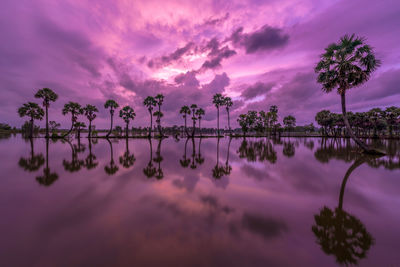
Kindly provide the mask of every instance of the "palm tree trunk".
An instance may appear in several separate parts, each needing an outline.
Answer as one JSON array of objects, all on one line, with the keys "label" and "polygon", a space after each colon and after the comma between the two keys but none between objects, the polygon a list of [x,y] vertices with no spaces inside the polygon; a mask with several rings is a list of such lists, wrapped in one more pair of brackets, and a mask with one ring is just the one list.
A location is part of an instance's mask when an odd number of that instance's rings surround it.
[{"label": "palm tree trunk", "polygon": [[111,118],[111,122],[110,129],[106,136],[107,137],[109,137],[110,133],[111,134],[113,127],[113,111],[111,108],[110,112]]},{"label": "palm tree trunk", "polygon": [[89,120],[89,130],[88,137],[90,140],[91,136],[91,122],[93,121]]},{"label": "palm tree trunk", "polygon": [[188,138],[189,136],[189,134],[187,128],[187,115],[185,115],[185,132],[187,136]]},{"label": "palm tree trunk", "polygon": [[193,118],[193,126],[192,133],[192,137],[194,137],[195,131],[195,121]]},{"label": "palm tree trunk", "polygon": [[199,124],[200,138],[202,136],[201,125],[201,120],[199,117]]},{"label": "palm tree trunk", "polygon": [[229,133],[231,136],[231,132],[230,119],[230,115],[229,108],[227,108],[228,119],[228,123]]},{"label": "palm tree trunk", "polygon": [[71,127],[69,131],[65,134],[62,136],[64,138],[69,135],[72,131],[74,122],[74,118],[73,120],[74,116],[74,113],[72,113],[71,122]]},{"label": "palm tree trunk", "polygon": [[126,125],[126,137],[128,138],[129,137],[128,132],[128,128],[129,122],[127,122]]},{"label": "palm tree trunk", "polygon": [[219,106],[217,109],[217,135],[219,138],[220,133],[219,132]]},{"label": "palm tree trunk", "polygon": [[150,116],[151,117],[150,124],[149,134],[148,137],[151,138],[152,128],[152,112],[153,111],[149,110]]},{"label": "palm tree trunk", "polygon": [[33,136],[34,126],[34,120],[32,115],[31,119],[31,123],[30,127],[31,125],[30,129],[31,127],[30,132],[30,138],[34,137]]},{"label": "palm tree trunk", "polygon": [[351,138],[356,142],[356,144],[362,148],[364,152],[372,153],[371,152],[373,151],[367,145],[356,137],[352,131],[347,117],[346,106],[345,93],[341,93],[341,97],[342,113],[344,121],[344,122],[349,133]]},{"label": "palm tree trunk", "polygon": [[48,105],[45,106],[46,112],[46,133],[45,137],[48,138],[49,138],[49,133],[48,118]]},{"label": "palm tree trunk", "polygon": [[162,129],[161,124],[161,105],[158,105],[159,109],[158,118],[158,130],[161,138],[162,137],[163,137]]}]

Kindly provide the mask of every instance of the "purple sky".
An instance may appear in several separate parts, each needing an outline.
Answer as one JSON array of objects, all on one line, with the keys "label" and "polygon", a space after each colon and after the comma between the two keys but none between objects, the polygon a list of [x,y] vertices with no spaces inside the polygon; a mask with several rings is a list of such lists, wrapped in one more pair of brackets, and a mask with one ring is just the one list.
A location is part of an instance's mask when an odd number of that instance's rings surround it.
[{"label": "purple sky", "polygon": [[[131,104],[137,114],[133,126],[147,126],[149,120],[147,111],[142,104],[144,97],[162,92],[166,97],[163,111],[165,115],[162,123],[167,125],[182,124],[183,120],[178,112],[182,105],[195,103],[207,110],[203,126],[215,126],[216,111],[211,102],[212,95],[218,92],[231,96],[234,100],[232,115],[233,126],[237,127],[236,116],[248,110],[268,110],[270,105],[278,104],[280,120],[285,116],[291,114],[297,118],[298,124],[314,122],[315,113],[322,109],[329,109],[336,112],[340,111],[339,98],[336,93],[324,94],[317,83],[313,68],[324,48],[345,34],[354,34],[365,37],[383,63],[368,83],[359,88],[352,89],[348,95],[348,106],[350,111],[363,111],[378,106],[400,105],[400,2],[393,0],[372,1],[368,0],[337,1],[329,0],[310,0],[298,1],[278,0],[187,1],[148,0],[144,1],[112,0],[89,1],[19,0],[3,0],[0,9],[0,72],[1,98],[0,121],[19,126],[25,120],[18,117],[16,110],[25,101],[38,101],[33,96],[38,88],[49,87],[59,94],[59,100],[51,106],[50,120],[58,120],[64,129],[69,126],[70,118],[61,115],[62,106],[68,101],[77,101],[82,104],[95,104],[101,112],[95,122],[98,127],[108,127],[108,113],[102,108],[106,99],[113,98],[121,105]],[[222,112],[221,125],[226,126],[226,113]],[[118,118],[117,125],[123,125],[123,121]]]}]

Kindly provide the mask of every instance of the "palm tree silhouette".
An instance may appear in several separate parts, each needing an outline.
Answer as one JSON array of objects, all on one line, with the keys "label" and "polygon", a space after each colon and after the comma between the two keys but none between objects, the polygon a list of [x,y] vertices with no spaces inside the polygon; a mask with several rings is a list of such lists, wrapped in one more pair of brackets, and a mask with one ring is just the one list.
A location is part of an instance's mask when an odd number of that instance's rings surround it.
[{"label": "palm tree silhouette", "polygon": [[64,105],[63,111],[62,109],[62,114],[65,115],[69,113],[71,113],[71,127],[69,131],[61,137],[63,137],[64,138],[69,135],[72,131],[75,123],[77,120],[77,116],[81,114],[83,114],[83,110],[80,104],[75,102],[71,102],[71,101]]},{"label": "palm tree silhouette", "polygon": [[162,139],[163,135],[161,124],[161,119],[163,115],[161,111],[161,107],[163,103],[164,99],[164,95],[162,94],[157,94],[155,98],[155,99],[157,103],[158,108],[158,112],[156,116],[157,116],[157,122],[159,134]]},{"label": "palm tree silhouette", "polygon": [[119,116],[125,121],[126,125],[126,138],[129,137],[129,133],[128,135],[129,130],[128,129],[130,120],[134,120],[136,116],[136,114],[133,109],[129,106],[124,106],[120,111]]},{"label": "palm tree silhouette", "polygon": [[135,164],[136,159],[133,153],[131,155],[130,153],[128,143],[128,138],[125,138],[126,142],[126,149],[123,155],[119,157],[119,161],[121,165],[125,168],[129,168]]},{"label": "palm tree silhouette", "polygon": [[38,170],[45,162],[43,155],[41,154],[36,155],[34,152],[34,143],[32,138],[30,138],[30,149],[31,147],[30,157],[28,158],[21,157],[19,160],[18,165],[26,171],[31,172]]},{"label": "palm tree silhouette", "polygon": [[219,179],[223,176],[225,172],[224,167],[220,166],[219,157],[219,149],[220,137],[218,137],[217,140],[217,159],[216,164],[212,170],[212,175],[215,179]]},{"label": "palm tree silhouette", "polygon": [[191,161],[190,168],[192,169],[196,169],[197,167],[196,155],[195,142],[194,137],[191,138],[192,142],[192,150]]},{"label": "palm tree silhouette", "polygon": [[202,138],[200,138],[199,141],[198,148],[198,152],[196,158],[196,162],[200,165],[204,163],[205,159],[202,155],[201,152],[201,146]]},{"label": "palm tree silhouette", "polygon": [[80,143],[80,133],[82,129],[86,127],[85,123],[77,121],[77,122],[74,123],[74,128],[75,128],[77,132],[77,136]]},{"label": "palm tree silhouette", "polygon": [[48,115],[48,110],[50,103],[50,101],[54,102],[57,100],[58,96],[57,94],[50,89],[48,88],[41,88],[43,89],[39,89],[35,95],[35,98],[42,98],[43,100],[43,106],[45,107],[46,123],[46,133],[45,137],[48,138],[49,138],[49,134]]},{"label": "palm tree silhouette", "polygon": [[336,261],[340,264],[350,265],[351,264],[357,265],[358,261],[366,257],[367,252],[374,243],[374,239],[359,219],[347,212],[343,210],[343,200],[346,183],[352,172],[366,161],[368,157],[362,156],[357,159],[354,162],[347,171],[342,182],[340,193],[338,206],[334,211],[325,206],[321,209],[319,214],[314,215],[315,223],[312,227],[313,232],[317,238],[317,242],[325,253],[329,255],[332,254],[336,256]]},{"label": "palm tree silhouette", "polygon": [[152,144],[152,142],[151,138],[148,139],[149,143],[150,157],[149,161],[147,165],[143,170],[143,172],[147,178],[149,178],[153,177],[156,173],[157,171],[153,164]]},{"label": "palm tree silhouette", "polygon": [[227,113],[228,117],[228,124],[229,134],[231,134],[230,117],[230,109],[233,105],[232,99],[229,97],[224,97],[223,100],[223,104],[226,108]]},{"label": "palm tree silhouette", "polygon": [[219,93],[218,93],[213,96],[213,103],[217,109],[217,135],[220,136],[219,123],[219,109],[224,103],[224,97]]},{"label": "palm tree silhouette", "polygon": [[89,104],[88,104],[82,109],[84,110],[84,114],[87,118],[89,121],[88,137],[89,139],[91,138],[92,126],[92,122],[97,116],[96,112],[98,112],[98,111],[97,107]]},{"label": "palm tree silhouette", "polygon": [[36,179],[38,183],[45,186],[49,186],[53,184],[58,178],[58,174],[54,172],[52,173],[49,167],[49,152],[48,154],[49,148],[49,139],[46,139],[46,165],[43,171],[43,175],[41,176],[37,176]]},{"label": "palm tree silhouette", "polygon": [[180,165],[185,168],[187,168],[189,165],[191,161],[187,157],[187,144],[189,140],[189,138],[186,138],[185,144],[184,147],[184,154],[181,160],[180,161]]},{"label": "palm tree silhouette", "polygon": [[106,135],[107,139],[109,137],[112,131],[113,127],[113,118],[115,109],[119,107],[119,104],[115,101],[111,99],[108,99],[104,105],[104,108],[108,109],[109,107],[110,111],[110,115],[111,121],[110,129]]},{"label": "palm tree silhouette", "polygon": [[199,107],[196,111],[196,114],[199,121],[199,125],[200,137],[202,136],[201,124],[201,120],[202,118],[205,114],[205,113],[204,109],[200,108]]},{"label": "palm tree silhouette", "polygon": [[93,169],[100,163],[96,162],[97,157],[92,153],[92,139],[90,138],[88,139],[89,147],[89,153],[85,160],[84,166],[88,169],[88,170]]},{"label": "palm tree silhouette", "polygon": [[190,136],[194,137],[195,133],[195,130],[196,126],[195,128],[197,118],[196,115],[196,109],[198,108],[196,104],[192,104],[190,107],[192,111],[191,110],[192,115],[193,127],[192,131],[192,135]]},{"label": "palm tree silhouette", "polygon": [[377,153],[377,151],[372,149],[359,139],[355,135],[352,130],[347,117],[346,106],[346,100],[345,95],[347,90],[360,85],[368,81],[373,71],[377,69],[381,64],[380,60],[376,59],[373,49],[369,45],[365,44],[365,38],[355,37],[354,34],[350,36],[348,35],[343,36],[338,43],[334,43],[330,45],[325,49],[325,53],[321,55],[320,61],[315,68],[315,72],[318,74],[317,82],[322,84],[322,90],[327,93],[328,93],[336,89],[341,96],[342,114],[345,126],[352,139],[366,152],[371,153]]},{"label": "palm tree silhouette", "polygon": [[158,164],[158,166],[155,175],[156,179],[160,180],[161,179],[165,176],[164,175],[163,171],[161,167],[161,163],[163,160],[163,158],[161,154],[161,149],[162,139],[161,137],[158,141],[158,144],[156,152],[156,158],[153,159],[154,162]]},{"label": "palm tree silhouette", "polygon": [[82,166],[84,166],[84,161],[79,159],[78,156],[78,152],[80,152],[80,151],[79,147],[74,147],[71,142],[67,139],[64,139],[69,145],[71,149],[71,161],[67,161],[65,158],[63,161],[63,165],[65,170],[72,173],[72,172],[76,172],[80,170],[81,170]]},{"label": "palm tree silhouette", "polygon": [[152,129],[153,115],[153,111],[152,113],[153,108],[157,105],[157,102],[154,97],[150,96],[149,96],[145,98],[143,103],[147,108],[150,114],[150,127],[148,137],[151,137]]},{"label": "palm tree silhouette", "polygon": [[231,164],[230,166],[229,164],[230,148],[231,143],[232,139],[232,137],[229,137],[227,153],[226,160],[224,168],[224,174],[226,175],[230,175],[230,174],[232,170]]},{"label": "palm tree silhouette", "polygon": [[115,164],[113,156],[113,147],[111,142],[107,137],[106,139],[109,144],[110,148],[110,160],[109,164],[104,167],[105,172],[109,175],[114,175],[119,169],[117,165]]},{"label": "palm tree silhouette", "polygon": [[34,124],[34,120],[42,120],[44,115],[44,110],[37,104],[32,102],[28,102],[28,103],[23,104],[23,106],[18,109],[18,113],[20,117],[24,117],[25,116],[30,118],[30,133],[29,137],[32,138],[33,136]]},{"label": "palm tree silhouette", "polygon": [[294,156],[295,154],[295,148],[294,144],[290,142],[290,138],[288,142],[284,142],[283,151],[282,150],[283,155],[289,158]]},{"label": "palm tree silhouette", "polygon": [[184,105],[180,110],[180,114],[183,114],[184,121],[184,125],[186,136],[189,137],[189,134],[187,128],[187,115],[190,115],[191,113],[191,112],[190,108],[186,105]]}]

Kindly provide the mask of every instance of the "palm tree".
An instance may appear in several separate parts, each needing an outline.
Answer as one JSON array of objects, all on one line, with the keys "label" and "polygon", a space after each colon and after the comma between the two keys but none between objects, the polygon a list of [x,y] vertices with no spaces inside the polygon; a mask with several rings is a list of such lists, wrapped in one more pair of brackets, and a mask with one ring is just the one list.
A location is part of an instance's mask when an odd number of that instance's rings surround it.
[{"label": "palm tree", "polygon": [[284,116],[283,122],[285,126],[289,131],[289,136],[291,131],[296,125],[296,121],[295,117],[291,116],[293,115],[289,115],[285,117]]},{"label": "palm tree", "polygon": [[181,106],[180,113],[181,114],[183,114],[184,121],[185,125],[184,124],[186,135],[189,136],[189,134],[187,130],[187,115],[190,115],[191,113],[191,112],[190,108],[186,105],[182,107]]},{"label": "palm tree", "polygon": [[136,114],[133,109],[129,106],[124,106],[120,111],[119,116],[125,121],[126,125],[126,137],[130,136],[129,135],[128,133],[129,121],[132,120],[133,122],[134,118],[135,120]]},{"label": "palm tree", "polygon": [[213,96],[213,103],[217,109],[217,133],[218,137],[220,135],[219,124],[219,109],[224,103],[224,97],[219,93],[218,93]]},{"label": "palm tree", "polygon": [[31,138],[33,137],[34,121],[35,120],[42,120],[44,115],[44,110],[37,104],[32,102],[28,102],[28,103],[23,104],[23,106],[18,109],[18,113],[20,117],[24,117],[25,116],[30,118],[30,128],[31,128],[29,137]]},{"label": "palm tree", "polygon": [[149,133],[148,137],[151,137],[152,127],[153,115],[152,111],[153,109],[157,104],[157,102],[154,97],[150,96],[149,96],[147,97],[146,97],[143,103],[147,108],[150,114],[150,126]]},{"label": "palm tree", "polygon": [[39,89],[37,93],[35,94],[35,98],[42,98],[43,100],[43,106],[45,107],[46,123],[46,133],[45,137],[48,138],[49,138],[49,134],[48,117],[48,110],[50,103],[50,101],[54,102],[57,100],[58,96],[57,94],[50,89],[48,88],[41,88],[43,89]]},{"label": "palm tree", "polygon": [[106,137],[109,137],[110,133],[111,134],[113,127],[113,117],[115,109],[119,107],[119,104],[115,101],[111,99],[108,99],[104,105],[104,108],[108,109],[109,107],[110,111],[111,123],[109,132],[107,133]]},{"label": "palm tree", "polygon": [[201,121],[202,117],[206,114],[205,113],[204,109],[200,108],[199,107],[196,111],[196,114],[199,121],[199,126],[200,136],[202,136],[201,125]]},{"label": "palm tree", "polygon": [[346,100],[345,95],[347,90],[365,83],[370,77],[372,72],[378,68],[381,64],[380,60],[376,59],[372,48],[366,44],[364,38],[356,37],[354,34],[350,36],[346,35],[340,39],[338,43],[331,44],[325,49],[325,53],[320,56],[321,61],[320,61],[315,68],[315,72],[318,73],[317,82],[322,84],[322,90],[327,93],[328,93],[336,89],[341,97],[342,113],[345,125],[351,137],[365,152],[372,153],[378,153],[378,151],[372,149],[356,137],[352,130],[347,117],[346,106]]},{"label": "palm tree", "polygon": [[225,106],[227,112],[228,118],[228,124],[229,134],[231,134],[230,117],[230,109],[233,105],[232,99],[229,97],[224,97],[223,101],[223,105]]},{"label": "palm tree", "polygon": [[89,121],[89,127],[88,132],[89,130],[88,137],[89,138],[91,138],[92,126],[92,122],[97,116],[96,112],[98,112],[98,111],[97,107],[89,104],[88,104],[82,109],[84,110],[84,114],[87,118]]},{"label": "palm tree", "polygon": [[155,99],[157,103],[158,108],[157,119],[158,130],[161,138],[162,137],[163,137],[162,129],[161,124],[161,119],[162,115],[163,115],[161,111],[161,107],[163,103],[164,99],[164,95],[162,94],[157,94],[155,98]]},{"label": "palm tree", "polygon": [[196,104],[192,104],[190,107],[192,111],[191,113],[192,113],[193,128],[192,131],[192,137],[194,137],[195,131],[196,120],[197,120],[196,116],[196,112],[197,106]]},{"label": "palm tree", "polygon": [[[159,124],[161,120],[161,118],[165,115],[162,112],[157,110],[157,112],[156,110],[153,114],[153,116],[156,116],[157,117],[156,122],[158,126]],[[161,126],[159,127],[158,128],[159,134],[160,134],[160,138],[164,137],[163,136],[162,133],[162,129],[160,133]]]},{"label": "palm tree", "polygon": [[64,138],[72,132],[74,125],[74,124],[77,120],[77,116],[80,114],[83,114],[83,110],[80,104],[75,102],[71,102],[71,101],[64,105],[63,111],[62,109],[62,114],[65,115],[69,113],[71,113],[71,126],[70,130],[62,137]]},{"label": "palm tree", "polygon": [[77,121],[79,122],[75,122],[74,127],[76,129],[79,142],[80,142],[80,133],[83,127],[84,128],[86,127],[85,123],[81,122]]}]

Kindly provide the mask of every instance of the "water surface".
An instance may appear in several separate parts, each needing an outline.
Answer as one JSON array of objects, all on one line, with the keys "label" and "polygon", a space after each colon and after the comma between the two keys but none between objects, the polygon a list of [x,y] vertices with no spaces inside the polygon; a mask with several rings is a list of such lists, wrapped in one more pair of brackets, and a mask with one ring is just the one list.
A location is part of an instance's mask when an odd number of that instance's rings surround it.
[{"label": "water surface", "polygon": [[289,266],[333,266],[351,264],[363,266],[396,266],[400,264],[399,244],[400,234],[400,143],[396,141],[374,141],[376,145],[387,150],[390,155],[380,158],[361,157],[353,143],[346,139],[284,138],[276,141],[263,138],[233,139],[182,139],[178,141],[171,138],[162,141],[145,139],[115,140],[99,139],[89,143],[87,139],[54,142],[43,139],[26,140],[18,136],[0,139],[1,170],[0,189],[0,266]]}]

